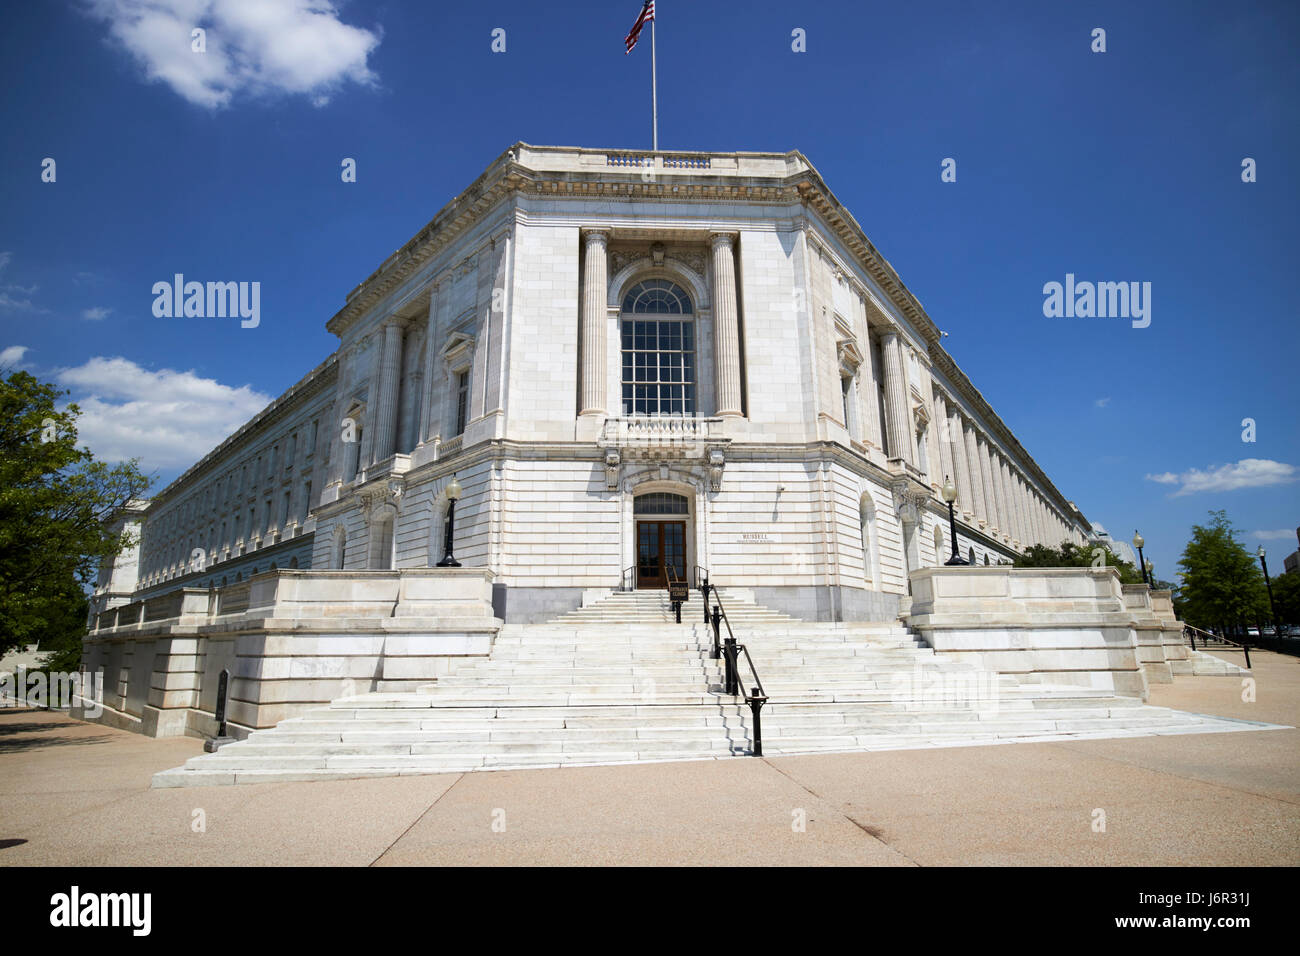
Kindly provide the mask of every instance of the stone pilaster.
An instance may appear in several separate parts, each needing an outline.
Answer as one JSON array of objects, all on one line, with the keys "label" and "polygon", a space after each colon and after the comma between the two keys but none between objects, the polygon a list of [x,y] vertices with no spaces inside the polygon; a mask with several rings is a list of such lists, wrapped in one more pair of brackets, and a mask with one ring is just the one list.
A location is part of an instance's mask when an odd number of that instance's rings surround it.
[{"label": "stone pilaster", "polygon": [[890,458],[899,458],[916,467],[916,451],[915,432],[910,407],[906,374],[899,333],[891,328],[883,333],[881,338],[884,366],[886,408],[890,446],[887,453]]},{"label": "stone pilaster", "polygon": [[395,449],[398,398],[399,394],[404,323],[397,319],[390,319],[383,326],[383,337],[378,382],[374,440],[372,444],[372,462],[380,462],[391,456]]},{"label": "stone pilaster", "polygon": [[712,289],[715,338],[717,409],[718,416],[741,416],[742,402],[740,373],[739,325],[734,255],[734,240],[731,234],[711,234]]}]

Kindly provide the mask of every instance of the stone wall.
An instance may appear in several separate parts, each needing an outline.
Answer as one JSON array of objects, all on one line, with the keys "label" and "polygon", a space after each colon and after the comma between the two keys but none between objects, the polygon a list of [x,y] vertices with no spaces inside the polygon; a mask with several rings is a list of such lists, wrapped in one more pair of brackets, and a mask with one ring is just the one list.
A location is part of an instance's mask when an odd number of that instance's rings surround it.
[{"label": "stone wall", "polygon": [[231,671],[227,715],[232,735],[240,737],[342,696],[375,691],[413,691],[469,660],[488,656],[501,621],[492,616],[492,575],[480,569],[427,569],[396,571],[278,571],[261,574],[248,582],[212,590],[187,589],[103,612],[84,643],[83,668],[90,674],[102,673],[104,692],[102,722],[154,736],[213,735],[218,679],[223,668]]},{"label": "stone wall", "polygon": [[967,659],[982,669],[1036,676],[1045,682],[1109,690],[1125,696],[1146,698],[1149,685],[1142,658],[1151,656],[1151,642],[1144,641],[1140,652],[1136,629],[1139,617],[1129,606],[1117,572],[1112,568],[1022,569],[1006,567],[945,568],[922,569],[911,574],[912,598],[909,625],[939,653]]}]

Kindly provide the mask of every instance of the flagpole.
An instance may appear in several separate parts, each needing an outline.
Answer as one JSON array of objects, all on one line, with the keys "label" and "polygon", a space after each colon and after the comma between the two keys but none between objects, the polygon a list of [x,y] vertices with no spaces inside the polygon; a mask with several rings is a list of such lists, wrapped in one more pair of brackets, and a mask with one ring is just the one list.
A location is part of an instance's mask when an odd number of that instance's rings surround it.
[{"label": "flagpole", "polygon": [[657,69],[655,40],[656,36],[656,20],[651,20],[652,30],[652,105],[653,127],[653,151],[657,153],[658,149],[657,104]]}]

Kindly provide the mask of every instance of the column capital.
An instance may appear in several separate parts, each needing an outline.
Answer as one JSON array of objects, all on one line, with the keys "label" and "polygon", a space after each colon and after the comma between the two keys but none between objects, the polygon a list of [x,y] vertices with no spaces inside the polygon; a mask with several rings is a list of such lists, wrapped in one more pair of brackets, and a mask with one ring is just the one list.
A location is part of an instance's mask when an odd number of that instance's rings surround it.
[{"label": "column capital", "polygon": [[733,232],[711,231],[709,234],[709,238],[712,248],[716,251],[718,247],[725,244],[729,248],[733,249],[738,234]]},{"label": "column capital", "polygon": [[612,232],[607,228],[593,227],[591,228],[583,228],[582,232],[584,243],[588,246],[598,243],[607,245]]}]

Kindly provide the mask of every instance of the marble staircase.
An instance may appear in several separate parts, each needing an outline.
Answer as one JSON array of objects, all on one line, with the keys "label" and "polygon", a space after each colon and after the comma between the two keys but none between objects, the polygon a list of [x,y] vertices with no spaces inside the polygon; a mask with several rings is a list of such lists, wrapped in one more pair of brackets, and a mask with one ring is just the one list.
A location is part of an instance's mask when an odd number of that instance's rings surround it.
[{"label": "marble staircase", "polygon": [[[545,624],[503,626],[488,658],[477,658],[412,694],[373,693],[344,698],[154,776],[154,787],[165,787],[730,757],[751,753],[753,721],[749,707],[722,693],[721,662],[711,659],[712,631],[704,625],[698,591],[683,610],[683,625],[674,624],[664,592],[616,592]],[[899,623],[809,623],[761,607],[742,589],[722,589],[721,596],[738,639],[748,646],[770,701],[761,712],[765,756],[1256,729],[1265,725],[1181,713],[1082,687],[1048,686],[1020,677],[984,673],[933,653]]]}]

